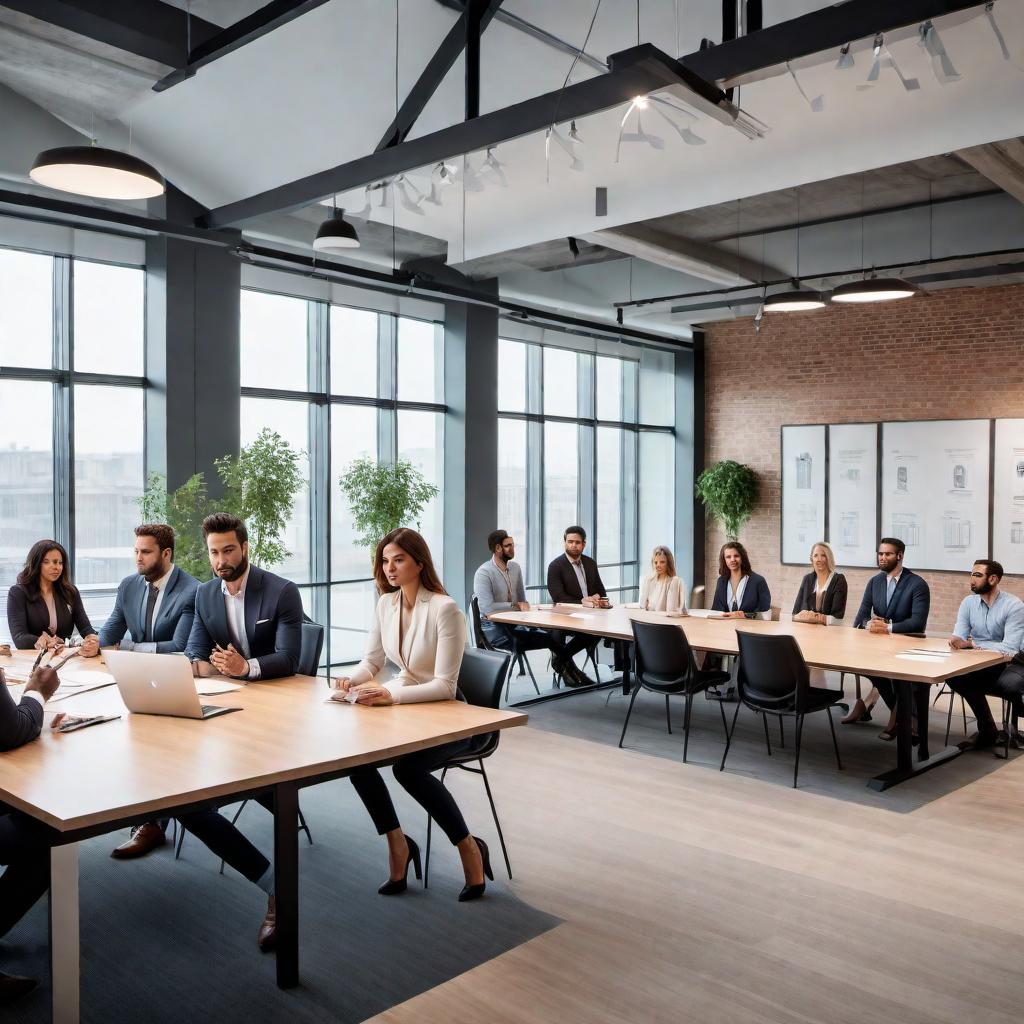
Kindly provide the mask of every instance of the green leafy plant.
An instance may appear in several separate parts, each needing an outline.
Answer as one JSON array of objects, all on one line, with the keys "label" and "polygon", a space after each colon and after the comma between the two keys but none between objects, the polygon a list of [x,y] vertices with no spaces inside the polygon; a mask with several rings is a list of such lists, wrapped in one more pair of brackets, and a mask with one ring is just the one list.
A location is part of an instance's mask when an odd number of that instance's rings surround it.
[{"label": "green leafy plant", "polygon": [[357,536],[357,543],[368,548],[372,556],[381,537],[394,529],[412,522],[420,529],[419,519],[426,504],[439,493],[439,489],[426,481],[422,473],[409,461],[401,459],[389,464],[379,464],[371,457],[363,457],[352,462],[340,479],[341,488],[349,503]]},{"label": "green leafy plant", "polygon": [[756,475],[750,467],[731,460],[724,460],[703,471],[697,481],[695,490],[710,517],[723,522],[728,539],[737,540],[741,528],[749,520],[757,500],[758,484]]},{"label": "green leafy plant", "polygon": [[305,484],[299,466],[304,453],[296,450],[275,431],[264,427],[253,443],[243,448],[237,457],[226,456],[216,460],[214,464],[224,486],[223,498],[216,502],[216,508],[234,513],[245,522],[249,535],[249,555],[252,562],[262,567],[271,567],[284,561],[290,553],[282,542],[283,530],[293,511],[295,495]]},{"label": "green leafy plant", "polygon": [[186,572],[201,580],[209,579],[212,573],[201,530],[203,518],[213,511],[202,472],[195,474],[174,491],[168,493],[165,476],[158,473],[150,473],[144,494],[137,500],[143,521],[149,523],[167,523],[176,531],[174,563]]}]

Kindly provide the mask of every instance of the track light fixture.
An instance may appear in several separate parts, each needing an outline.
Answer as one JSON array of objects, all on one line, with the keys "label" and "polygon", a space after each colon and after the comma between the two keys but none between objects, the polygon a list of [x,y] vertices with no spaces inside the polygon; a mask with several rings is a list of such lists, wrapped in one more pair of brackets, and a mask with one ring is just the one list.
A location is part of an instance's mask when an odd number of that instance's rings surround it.
[{"label": "track light fixture", "polygon": [[699,120],[694,115],[661,97],[651,96],[652,104],[651,109],[670,125],[687,145],[704,145],[706,140],[699,136],[688,126],[680,125],[666,112],[665,108],[692,121]]},{"label": "track light fixture", "polygon": [[[571,141],[563,137],[556,126],[552,125],[547,130],[545,137],[545,147],[546,181],[550,181],[550,158],[552,141],[570,157],[570,170],[581,173],[584,169],[584,164],[578,155],[578,148],[582,145],[582,141],[577,134]],[[575,121],[569,131],[575,131]]]},{"label": "track light fixture", "polygon": [[1011,61],[1011,56],[1004,37],[996,21],[994,12],[995,4],[994,0],[990,0],[985,6],[985,12],[986,18],[995,36],[1000,47],[1002,58],[1007,61]]},{"label": "track light fixture", "polygon": [[808,96],[791,66],[790,62],[786,60],[786,68],[796,87],[800,94],[810,107],[813,113],[820,113],[824,108],[824,98],[820,94],[812,99]]},{"label": "track light fixture", "polygon": [[850,51],[852,45],[848,42],[841,48],[838,60],[836,66],[836,70],[845,70],[855,66],[854,59]]},{"label": "track light fixture", "polygon": [[872,87],[880,78],[880,72],[883,67],[892,67],[906,91],[914,91],[920,88],[920,82],[915,78],[906,78],[903,74],[885,42],[884,34],[880,32],[874,37],[873,48],[874,60],[868,76],[866,82],[857,88],[861,90]]},{"label": "track light fixture", "polygon": [[[646,143],[656,150],[664,150],[665,143],[661,137],[647,133],[643,128],[641,112],[649,108],[649,102],[647,96],[638,96],[632,100],[621,121],[616,148],[615,163],[619,162],[621,146],[623,142],[631,143],[636,142]],[[628,120],[635,111],[636,115],[636,131],[626,133],[625,128]]]},{"label": "track light fixture", "polygon": [[148,163],[130,154],[97,146],[94,139],[92,146],[77,146],[61,147],[42,151],[36,158],[29,172],[30,178],[39,184],[62,191],[95,198],[119,200],[135,200],[154,197],[164,193],[166,186],[163,176]]},{"label": "track light fixture", "polygon": [[955,68],[932,21],[928,20],[919,26],[919,43],[927,52],[931,58],[931,63],[934,74],[939,83],[944,85],[957,80],[961,77]]}]

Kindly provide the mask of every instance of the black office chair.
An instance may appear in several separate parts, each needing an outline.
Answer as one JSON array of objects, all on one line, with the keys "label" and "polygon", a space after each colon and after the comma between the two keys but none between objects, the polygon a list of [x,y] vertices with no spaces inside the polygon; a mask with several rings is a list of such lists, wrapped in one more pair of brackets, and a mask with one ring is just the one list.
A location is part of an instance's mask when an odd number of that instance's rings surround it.
[{"label": "black office chair", "polygon": [[[495,709],[500,707],[502,691],[512,657],[511,653],[503,651],[478,650],[467,648],[464,653],[458,683],[460,695],[468,704]],[[441,782],[445,780],[448,771],[454,768],[480,775],[483,781],[510,880],[512,875],[508,853],[484,765],[484,759],[490,757],[498,749],[500,730],[488,734],[472,737],[472,745],[464,752],[448,760],[441,768]],[[428,884],[429,865],[432,834],[432,820],[428,814],[426,848],[424,862],[424,889]],[[471,767],[475,761],[480,767]]]},{"label": "black office chair", "polygon": [[[299,663],[296,675],[316,676],[324,643],[325,631],[323,626],[304,615],[301,630],[301,642]],[[300,807],[298,811],[298,831],[305,832],[309,845],[313,845],[311,834]],[[177,840],[175,848],[175,859],[179,858],[186,831],[183,827],[177,830]],[[246,799],[239,806],[231,820],[232,825],[236,824],[238,819],[250,800]],[[219,873],[223,874],[225,861],[221,860]]]},{"label": "black office chair", "polygon": [[[519,669],[518,675],[522,676],[528,673],[538,695],[540,691],[526,652],[520,646],[513,635],[511,639],[510,657],[509,664],[505,679],[505,701],[509,699],[510,685],[513,671],[517,665]],[[488,639],[482,628],[482,620],[477,597],[473,596],[471,600],[471,618],[475,647],[480,650],[495,652],[506,653],[506,649],[499,647]]]},{"label": "black office chair", "polygon": [[739,646],[739,666],[737,674],[738,700],[719,771],[724,769],[741,704],[763,716],[766,745],[771,757],[771,749],[767,721],[767,715],[777,716],[781,724],[784,717],[796,717],[796,746],[793,785],[796,789],[804,716],[824,709],[828,716],[838,768],[842,768],[830,707],[840,704],[843,692],[810,687],[809,671],[795,638],[787,635],[763,635],[739,630],[737,634]]},{"label": "black office chair", "polygon": [[[668,733],[672,733],[669,696],[682,694],[685,699],[683,760],[686,764],[693,697],[711,686],[721,685],[729,680],[729,674],[721,670],[698,671],[691,648],[683,630],[673,623],[657,623],[633,620],[632,625],[635,644],[635,681],[618,746],[622,747],[634,702],[641,689],[664,695]],[[724,709],[719,701],[724,733],[729,734]]]},{"label": "black office chair", "polygon": [[[945,695],[949,697],[949,704],[947,714],[947,719],[944,744],[948,745],[951,728],[951,722],[954,704],[957,696],[951,689],[947,682],[943,682],[932,702],[932,707],[936,704],[939,698]],[[960,696],[963,721],[963,726],[964,734],[966,737],[968,731],[966,709],[966,703],[963,697]]]}]

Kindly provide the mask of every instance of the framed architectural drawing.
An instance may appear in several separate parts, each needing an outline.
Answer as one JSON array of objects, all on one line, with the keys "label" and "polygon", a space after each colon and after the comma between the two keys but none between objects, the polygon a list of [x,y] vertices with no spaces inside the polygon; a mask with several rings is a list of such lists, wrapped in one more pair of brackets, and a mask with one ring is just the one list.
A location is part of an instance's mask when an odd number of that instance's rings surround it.
[{"label": "framed architectural drawing", "polygon": [[826,439],[826,427],[821,425],[782,426],[781,519],[781,562],[792,564],[808,564],[811,545],[825,536],[827,454]]},{"label": "framed architectural drawing", "polygon": [[828,479],[828,539],[839,565],[855,567],[873,567],[877,564],[876,545],[878,534],[877,516],[878,424],[832,424],[828,429],[829,472]]},{"label": "framed architectural drawing", "polygon": [[992,557],[1002,563],[1006,573],[1024,573],[1024,419],[997,419],[995,423],[994,446],[992,545]]}]

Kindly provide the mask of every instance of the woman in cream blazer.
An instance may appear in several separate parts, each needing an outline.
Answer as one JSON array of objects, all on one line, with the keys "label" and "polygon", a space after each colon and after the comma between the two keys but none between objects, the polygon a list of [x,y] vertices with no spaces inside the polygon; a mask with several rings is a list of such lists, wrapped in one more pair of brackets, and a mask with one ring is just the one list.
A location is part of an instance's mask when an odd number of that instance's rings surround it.
[{"label": "woman in cream blazer", "polygon": [[[349,676],[337,679],[333,699],[371,706],[454,700],[467,634],[465,619],[456,603],[446,594],[437,575],[428,546],[420,534],[410,529],[400,528],[387,534],[378,544],[373,562],[379,596],[364,658]],[[453,797],[433,772],[455,755],[469,749],[472,740],[462,740],[401,756],[393,765],[394,776],[446,834],[461,856],[466,883],[458,898],[463,902],[484,895],[485,875],[493,880],[486,843],[472,836]],[[403,833],[386,785],[374,766],[355,769],[350,776],[380,835],[387,836],[391,876],[378,890],[383,896],[405,892],[409,864],[413,865],[417,878],[422,877],[418,844]],[[377,680],[387,659],[399,668],[398,675],[387,681]]]},{"label": "woman in cream blazer", "polygon": [[640,606],[646,610],[675,613],[684,612],[687,608],[684,582],[677,574],[673,555],[669,548],[659,545],[653,549],[651,561],[652,574],[642,577],[640,588]]}]

